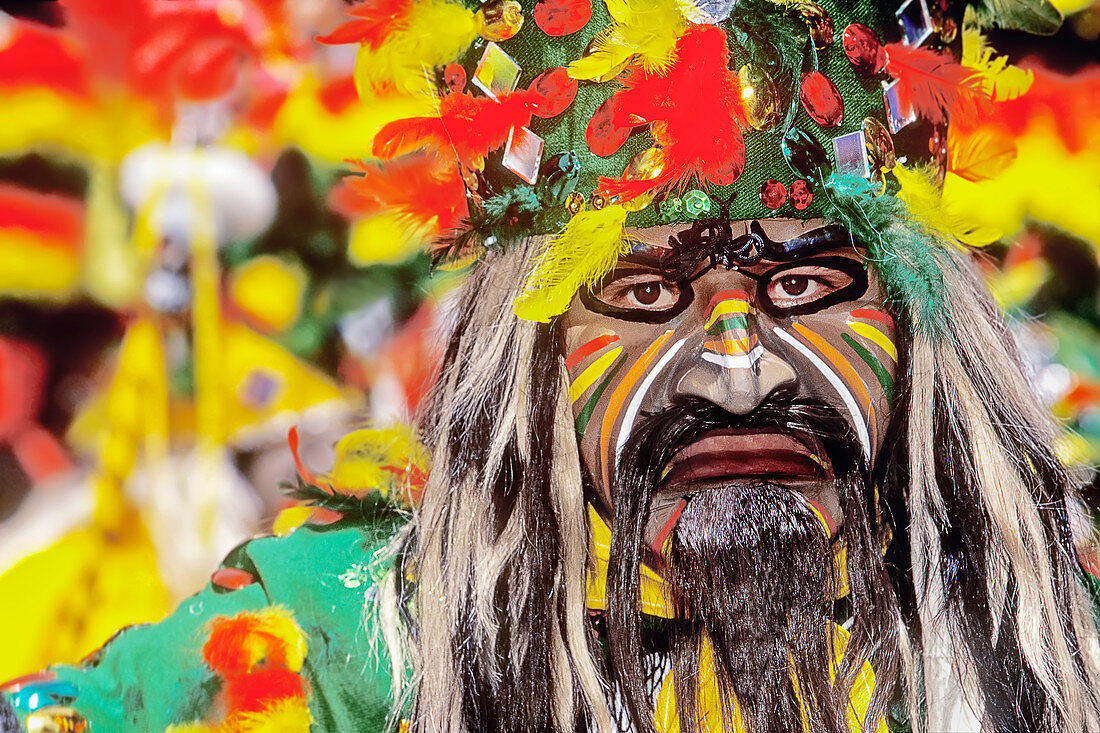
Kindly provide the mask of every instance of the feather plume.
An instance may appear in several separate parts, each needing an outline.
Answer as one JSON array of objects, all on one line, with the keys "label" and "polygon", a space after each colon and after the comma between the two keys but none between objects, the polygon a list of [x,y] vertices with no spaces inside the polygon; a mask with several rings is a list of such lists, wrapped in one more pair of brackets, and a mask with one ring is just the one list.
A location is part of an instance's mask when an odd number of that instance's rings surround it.
[{"label": "feather plume", "polygon": [[207,664],[224,677],[229,678],[251,673],[261,660],[266,660],[268,666],[282,666],[293,672],[300,671],[307,652],[306,637],[296,623],[290,611],[280,606],[270,606],[261,610],[242,612],[232,617],[218,617],[211,624],[211,632],[202,649],[203,657]]},{"label": "feather plume", "polygon": [[729,54],[725,32],[716,26],[694,26],[677,41],[675,60],[666,73],[652,73],[636,66],[623,79],[624,89],[616,95],[618,113],[625,122],[628,118],[661,123],[655,127],[654,139],[659,148],[659,165],[648,179],[600,179],[601,187],[610,195],[627,201],[647,192],[668,186],[683,187],[695,178],[716,185],[729,185],[739,178],[745,163],[745,146],[741,127],[747,125],[738,76],[728,68]]},{"label": "feather plume", "polygon": [[528,278],[523,291],[513,303],[514,312],[519,318],[540,322],[547,322],[567,309],[575,293],[582,287],[595,285],[603,275],[613,267],[618,257],[628,247],[624,229],[627,211],[619,205],[611,205],[599,210],[578,212],[559,234],[550,239]]},{"label": "feather plume", "polygon": [[964,179],[974,182],[994,178],[1006,170],[1016,159],[1017,148],[1014,138],[998,127],[984,126],[972,131],[960,130],[955,126],[950,126],[948,134],[948,170]]},{"label": "feather plume", "polygon": [[747,57],[753,59],[753,63],[766,70],[779,91],[779,99],[793,102],[792,109],[798,109],[798,91],[807,51],[811,41],[806,25],[794,19],[789,12],[776,12],[776,4],[768,0],[741,0],[729,20],[736,41],[744,50]]},{"label": "feather plume", "polygon": [[451,62],[471,44],[476,36],[476,23],[473,13],[460,5],[444,0],[422,0],[413,4],[403,24],[385,35],[377,47],[362,46],[357,56],[354,74],[360,97],[365,99],[394,92],[411,93],[428,93],[430,88],[425,69]]},{"label": "feather plume", "polygon": [[318,36],[314,39],[320,43],[334,45],[357,43],[377,49],[388,35],[404,27],[414,0],[368,0],[348,9],[347,14],[355,18],[342,24],[327,35]]},{"label": "feather plume", "polygon": [[334,465],[329,478],[330,485],[341,494],[357,496],[369,491],[378,490],[384,495],[407,500],[413,487],[423,486],[428,470],[428,453],[411,427],[399,422],[387,427],[367,428],[354,431],[344,436],[336,445]]},{"label": "feather plume", "polygon": [[985,37],[975,28],[966,28],[963,33],[963,51],[961,64],[981,74],[984,91],[996,102],[1015,99],[1028,91],[1034,82],[1035,77],[1032,71],[1009,65],[1007,56],[995,56],[995,50],[989,46]]},{"label": "feather plume", "polygon": [[390,160],[361,161],[353,164],[353,169],[357,175],[346,176],[330,194],[329,207],[351,220],[388,212],[396,212],[407,215],[418,225],[431,223],[439,232],[455,227],[466,208],[465,190],[453,158],[443,156],[433,150],[418,150]]},{"label": "feather plume", "polygon": [[951,209],[943,199],[941,190],[930,170],[922,168],[908,169],[899,163],[892,171],[901,187],[896,197],[903,202],[909,214],[919,225],[936,234],[942,239],[956,244],[976,247],[986,245],[1000,238],[1001,232],[991,228],[978,225],[966,213]]},{"label": "feather plume", "polygon": [[656,72],[666,68],[672,58],[678,38],[688,25],[677,0],[608,0],[606,4],[613,23],[597,40],[594,52],[569,64],[569,75],[575,79],[590,80],[604,78],[634,57],[647,71]]},{"label": "feather plume", "polygon": [[501,95],[496,99],[485,97],[475,97],[467,93],[451,93],[440,101],[438,117],[421,117],[394,121],[383,127],[375,137],[372,151],[378,157],[389,158],[415,148],[428,145],[444,151],[450,151],[469,167],[478,168],[487,153],[504,145],[512,128],[529,125],[537,98],[535,94],[523,90]]},{"label": "feather plume", "polygon": [[1051,35],[1057,32],[1063,21],[1060,11],[1048,0],[981,0],[975,4],[975,17],[982,26],[1016,30],[1042,35]]},{"label": "feather plume", "polygon": [[898,98],[903,109],[915,111],[918,115],[935,124],[945,122],[948,116],[964,124],[971,123],[990,108],[990,99],[984,91],[981,75],[955,62],[950,56],[922,47],[912,47],[897,43],[886,45],[887,63],[885,72],[898,81]]}]

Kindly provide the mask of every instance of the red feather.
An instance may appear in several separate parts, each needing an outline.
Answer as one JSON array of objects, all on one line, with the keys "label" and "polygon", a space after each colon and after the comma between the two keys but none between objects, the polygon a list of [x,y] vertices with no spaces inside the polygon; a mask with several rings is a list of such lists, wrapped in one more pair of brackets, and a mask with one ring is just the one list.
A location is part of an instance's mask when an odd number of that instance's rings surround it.
[{"label": "red feather", "polygon": [[670,186],[685,187],[693,180],[705,181],[713,185],[729,185],[739,178],[745,166],[745,148],[742,128],[747,125],[738,76],[728,68],[729,55],[726,33],[716,26],[694,26],[678,39],[672,65],[663,73],[648,73],[637,65],[622,78],[624,89],[617,94],[617,122],[626,127],[646,121],[651,124],[655,144],[661,148],[659,174],[649,179],[601,178],[601,187],[608,193],[625,201],[656,189]]},{"label": "red feather", "polygon": [[268,707],[275,701],[291,698],[302,698],[306,695],[302,677],[286,668],[275,668],[260,668],[246,675],[227,680],[226,689],[229,710],[233,713],[244,712],[256,712]]},{"label": "red feather", "polygon": [[373,151],[377,157],[386,158],[426,145],[433,146],[442,151],[449,150],[468,166],[475,167],[488,152],[504,145],[512,128],[529,125],[533,110],[538,101],[536,95],[526,90],[501,95],[496,99],[485,97],[475,97],[466,93],[452,93],[441,99],[439,116],[414,118],[394,121],[384,126],[375,137]]},{"label": "red feather", "polygon": [[398,211],[414,218],[419,223],[428,223],[434,218],[438,229],[447,230],[457,225],[466,208],[464,187],[455,160],[442,158],[435,151],[421,150],[391,160],[359,162],[354,166],[359,175],[346,176],[330,195],[329,206],[348,218],[358,218],[386,211]]},{"label": "red feather", "polygon": [[406,19],[412,6],[412,0],[369,0],[347,11],[354,19],[344,23],[326,35],[314,37],[317,42],[332,45],[359,43],[377,49],[386,37],[396,30],[396,26]]},{"label": "red feather", "polygon": [[956,62],[952,57],[926,48],[908,46],[901,44],[888,44],[885,49],[887,57],[886,73],[898,81],[898,98],[903,110],[911,110],[934,124],[942,123],[949,117],[964,123],[971,123],[991,108],[991,100],[983,90],[982,75]]}]

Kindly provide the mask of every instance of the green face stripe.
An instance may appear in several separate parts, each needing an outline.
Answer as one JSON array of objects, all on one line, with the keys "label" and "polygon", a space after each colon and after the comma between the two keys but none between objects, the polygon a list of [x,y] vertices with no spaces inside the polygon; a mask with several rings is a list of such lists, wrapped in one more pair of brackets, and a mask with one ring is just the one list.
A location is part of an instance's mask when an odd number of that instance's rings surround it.
[{"label": "green face stripe", "polygon": [[736,314],[738,315],[728,316],[717,321],[709,328],[705,331],[708,335],[717,336],[734,329],[748,329],[749,325],[747,317],[743,314]]},{"label": "green face stripe", "polygon": [[576,429],[579,436],[583,436],[597,404],[599,400],[617,373],[626,362],[626,359],[620,359],[612,368],[605,378],[592,393],[577,417],[576,422]]},{"label": "green face stripe", "polygon": [[855,351],[874,373],[886,395],[887,401],[892,403],[894,390],[894,380],[879,360],[865,347],[848,334],[844,332],[841,337],[845,343]]}]

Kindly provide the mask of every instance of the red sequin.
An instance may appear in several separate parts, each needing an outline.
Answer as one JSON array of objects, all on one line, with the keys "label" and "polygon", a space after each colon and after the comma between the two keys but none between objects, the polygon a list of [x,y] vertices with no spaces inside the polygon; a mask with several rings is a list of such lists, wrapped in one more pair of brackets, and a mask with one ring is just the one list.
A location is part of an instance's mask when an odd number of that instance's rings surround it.
[{"label": "red sequin", "polygon": [[451,63],[444,69],[443,76],[444,83],[451,91],[460,92],[465,89],[467,81],[467,75],[465,70],[459,63]]},{"label": "red sequin", "polygon": [[878,73],[885,67],[886,61],[885,51],[874,30],[866,25],[859,23],[851,23],[844,31],[842,41],[843,47],[849,60],[856,69],[864,73]]},{"label": "red sequin", "polygon": [[231,590],[238,590],[256,582],[255,576],[251,573],[243,569],[228,567],[223,567],[214,572],[211,576],[211,580],[212,584],[220,588]]},{"label": "red sequin", "polygon": [[775,179],[769,179],[762,184],[760,191],[760,197],[763,204],[768,208],[774,210],[778,209],[785,203],[787,196],[786,188],[783,183]]},{"label": "red sequin", "polygon": [[632,128],[621,126],[615,122],[615,116],[616,97],[611,97],[598,108],[589,122],[586,131],[586,143],[593,154],[604,157],[612,155],[620,149],[630,135]]},{"label": "red sequin", "polygon": [[583,28],[588,22],[592,13],[591,0],[541,0],[534,6],[533,13],[536,23],[548,36],[564,36],[569,35]]},{"label": "red sequin", "polygon": [[545,71],[534,79],[529,86],[528,90],[534,96],[534,106],[532,113],[536,116],[542,118],[551,118],[566,110],[575,98],[579,86],[577,81],[569,77],[567,70],[563,66]]},{"label": "red sequin", "polygon": [[818,71],[813,71],[804,75],[802,79],[800,98],[803,106],[812,119],[820,125],[830,128],[839,126],[843,120],[844,108],[843,101],[837,88],[830,79]]},{"label": "red sequin", "polygon": [[812,204],[813,198],[813,191],[808,181],[804,179],[797,179],[790,184],[789,195],[792,206],[799,211],[805,210]]}]

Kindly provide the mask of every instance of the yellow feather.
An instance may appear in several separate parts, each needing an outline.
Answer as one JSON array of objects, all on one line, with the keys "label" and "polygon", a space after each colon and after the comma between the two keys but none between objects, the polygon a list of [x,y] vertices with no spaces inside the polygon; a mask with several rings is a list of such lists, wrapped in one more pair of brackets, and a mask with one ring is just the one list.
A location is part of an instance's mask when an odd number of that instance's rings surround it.
[{"label": "yellow feather", "polygon": [[298,698],[290,698],[279,701],[260,711],[235,715],[222,726],[224,733],[309,733],[313,721],[306,700]]},{"label": "yellow feather", "polygon": [[995,102],[1014,99],[1027,92],[1034,80],[1033,72],[1008,65],[1006,56],[994,56],[994,50],[976,27],[964,28],[962,64],[977,71],[982,78],[983,88],[986,93],[991,95]]},{"label": "yellow feather", "polygon": [[354,431],[346,435],[337,443],[334,466],[330,476],[330,482],[334,489],[342,493],[358,494],[377,489],[385,495],[393,486],[410,472],[417,471],[425,475],[428,470],[428,453],[410,426],[400,422],[384,428],[367,428]]},{"label": "yellow feather", "polygon": [[551,238],[528,278],[523,291],[512,304],[517,317],[532,321],[546,322],[567,309],[574,295],[581,287],[593,285],[613,267],[618,257],[627,247],[624,228],[627,211],[617,203],[598,210],[578,212],[559,234]]},{"label": "yellow feather", "polygon": [[613,23],[598,39],[595,52],[571,63],[568,71],[574,79],[601,80],[612,77],[619,67],[635,56],[647,72],[663,71],[672,60],[677,39],[686,31],[687,23],[681,4],[675,0],[608,0],[607,7]]},{"label": "yellow feather", "polygon": [[996,127],[984,127],[971,131],[960,131],[953,125],[948,131],[949,171],[969,181],[977,181],[993,178],[1001,174],[1015,161],[1017,154],[1017,147],[1014,139],[1010,134]]},{"label": "yellow feather", "polygon": [[992,227],[981,225],[962,210],[952,207],[944,201],[940,188],[929,171],[921,168],[908,169],[899,163],[892,171],[901,187],[897,197],[905,203],[911,216],[928,230],[962,246],[983,246],[999,239],[1002,235],[1001,231]]},{"label": "yellow feather", "polygon": [[306,637],[295,621],[291,612],[282,606],[272,605],[260,610],[240,613],[234,618],[247,618],[252,622],[251,633],[244,643],[257,645],[252,656],[257,661],[266,655],[271,637],[282,643],[285,649],[287,669],[297,673],[301,668],[307,653],[307,644]]},{"label": "yellow feather", "polygon": [[476,21],[473,13],[460,5],[444,0],[427,0],[414,3],[406,26],[389,34],[379,48],[373,50],[366,46],[362,46],[357,56],[354,74],[357,89],[362,100],[370,99],[393,88],[406,94],[431,93],[426,70],[452,61],[471,44],[476,36]]}]

